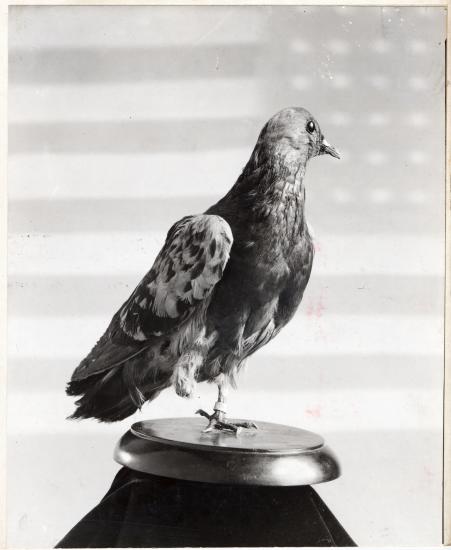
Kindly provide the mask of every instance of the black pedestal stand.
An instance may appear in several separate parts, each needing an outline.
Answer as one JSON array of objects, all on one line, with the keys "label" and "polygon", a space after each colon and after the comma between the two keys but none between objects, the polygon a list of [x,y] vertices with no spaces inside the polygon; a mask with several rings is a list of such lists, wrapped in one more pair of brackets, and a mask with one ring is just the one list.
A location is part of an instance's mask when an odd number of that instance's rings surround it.
[{"label": "black pedestal stand", "polygon": [[356,546],[310,484],[335,479],[339,474],[338,463],[319,435],[306,431],[274,424],[258,422],[259,429],[246,431],[237,436],[227,433],[202,434],[203,420],[182,418],[139,422],[120,440],[115,453],[116,460],[125,466],[118,473],[109,491],[99,504],[60,541],[58,548],[123,547],[326,546]]}]

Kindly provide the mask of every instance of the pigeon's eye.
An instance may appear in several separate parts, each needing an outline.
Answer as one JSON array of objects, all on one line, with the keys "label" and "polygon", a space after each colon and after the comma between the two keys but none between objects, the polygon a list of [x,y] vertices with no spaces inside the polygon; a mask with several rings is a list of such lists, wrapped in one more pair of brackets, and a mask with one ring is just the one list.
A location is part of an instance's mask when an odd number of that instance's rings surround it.
[{"label": "pigeon's eye", "polygon": [[313,133],[315,130],[315,123],[313,121],[309,121],[306,126],[306,128],[309,133]]}]

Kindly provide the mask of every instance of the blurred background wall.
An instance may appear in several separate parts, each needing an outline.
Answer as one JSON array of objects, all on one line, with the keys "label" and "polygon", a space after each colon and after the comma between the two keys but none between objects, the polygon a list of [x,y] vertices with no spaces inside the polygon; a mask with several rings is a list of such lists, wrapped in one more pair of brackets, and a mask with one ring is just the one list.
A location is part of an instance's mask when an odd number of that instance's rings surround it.
[{"label": "blurred background wall", "polygon": [[246,163],[262,124],[279,109],[291,105],[305,106],[317,117],[328,140],[342,151],[342,161],[323,157],[312,160],[307,171],[307,213],[315,231],[317,252],[312,277],[299,313],[282,334],[251,359],[229,403],[232,415],[292,424],[323,433],[342,461],[343,477],[316,489],[359,545],[431,545],[440,543],[444,237],[444,60],[445,10],[435,8],[265,7],[11,7],[9,34],[9,216],[8,525],[10,547],[51,547],[103,496],[119,466],[112,461],[113,445],[134,419],[192,415],[198,407],[211,408],[216,388],[200,386],[195,400],[185,401],[169,390],[133,418],[116,425],[65,421],[73,406],[63,389],[74,367],[86,355],[113,315],[152,263],[170,225],[185,214],[200,212],[228,190]]}]

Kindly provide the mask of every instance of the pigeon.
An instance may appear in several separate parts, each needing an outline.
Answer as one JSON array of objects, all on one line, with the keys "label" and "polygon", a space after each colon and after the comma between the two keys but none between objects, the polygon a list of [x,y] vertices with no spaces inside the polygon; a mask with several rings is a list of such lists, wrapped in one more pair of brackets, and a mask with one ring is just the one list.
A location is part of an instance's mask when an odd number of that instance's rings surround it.
[{"label": "pigeon", "polygon": [[165,242],[152,267],[113,317],[108,327],[89,354],[74,371],[66,389],[67,395],[78,396],[75,410],[69,418],[93,418],[105,422],[119,421],[131,415],[171,385],[179,396],[191,397],[198,383],[206,381],[218,384],[218,396],[211,415],[203,410],[196,411],[209,420],[205,431],[255,428],[254,422],[229,422],[226,413],[227,388],[236,386],[236,377],[248,357],[275,337],[294,315],[301,301],[311,273],[314,251],[312,236],[305,218],[305,192],[304,179],[307,162],[313,157],[325,154],[340,158],[338,151],[326,141],[315,118],[305,108],[291,107],[277,112],[263,127],[249,160],[230,191],[204,213],[185,216],[169,229]]}]

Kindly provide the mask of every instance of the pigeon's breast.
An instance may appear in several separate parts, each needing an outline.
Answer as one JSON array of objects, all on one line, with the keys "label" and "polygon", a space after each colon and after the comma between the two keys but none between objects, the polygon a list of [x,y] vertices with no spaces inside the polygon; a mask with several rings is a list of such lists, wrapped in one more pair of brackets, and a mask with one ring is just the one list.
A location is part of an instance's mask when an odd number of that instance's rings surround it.
[{"label": "pigeon's breast", "polygon": [[302,300],[304,292],[309,280],[313,263],[314,251],[314,246],[308,231],[305,231],[302,238],[294,249],[288,261],[289,275],[286,280],[284,287],[279,296],[277,313],[276,318],[278,324],[286,324],[293,316],[296,312]]},{"label": "pigeon's breast", "polygon": [[[245,248],[240,248],[240,242],[232,253],[223,277],[214,292],[207,314],[208,328],[218,334],[218,346],[223,349],[242,349],[242,340],[264,332],[270,324],[273,328],[271,338],[292,318],[300,303],[310,275],[313,257],[313,247],[308,233],[304,232],[289,252],[285,253],[265,244],[256,244],[244,255]],[[270,340],[265,337],[265,342]]]}]

